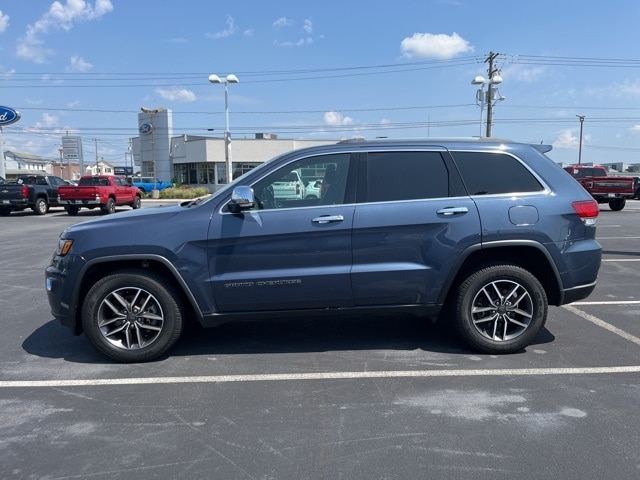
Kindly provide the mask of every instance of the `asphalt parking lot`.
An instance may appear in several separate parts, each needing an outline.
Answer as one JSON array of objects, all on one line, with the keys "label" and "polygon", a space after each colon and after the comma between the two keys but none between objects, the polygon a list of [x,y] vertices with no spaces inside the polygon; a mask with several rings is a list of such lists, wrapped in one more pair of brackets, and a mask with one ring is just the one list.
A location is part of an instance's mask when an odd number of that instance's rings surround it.
[{"label": "asphalt parking lot", "polygon": [[51,317],[44,288],[44,271],[64,226],[100,216],[93,211],[81,211],[75,218],[56,208],[44,217],[25,212],[0,218],[0,316],[3,333],[0,337],[0,477],[4,479],[422,479],[550,479],[640,479],[640,201],[632,201],[619,213],[601,205],[597,234],[604,251],[598,286],[590,298],[562,308],[551,307],[546,329],[526,352],[505,356],[480,355],[468,350],[443,330],[411,319],[390,317],[319,320],[306,319],[227,325],[211,330],[190,330],[163,361],[137,365],[116,365],[92,349],[83,336],[75,337]]}]

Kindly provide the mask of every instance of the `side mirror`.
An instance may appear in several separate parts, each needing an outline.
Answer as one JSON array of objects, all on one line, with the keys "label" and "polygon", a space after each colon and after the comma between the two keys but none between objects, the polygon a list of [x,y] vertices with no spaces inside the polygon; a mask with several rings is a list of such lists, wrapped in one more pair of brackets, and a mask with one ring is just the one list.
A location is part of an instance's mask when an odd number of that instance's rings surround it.
[{"label": "side mirror", "polygon": [[245,210],[253,208],[255,203],[254,193],[252,188],[248,186],[236,186],[233,191],[231,199],[229,203],[229,210],[233,213],[239,213],[243,210]]}]

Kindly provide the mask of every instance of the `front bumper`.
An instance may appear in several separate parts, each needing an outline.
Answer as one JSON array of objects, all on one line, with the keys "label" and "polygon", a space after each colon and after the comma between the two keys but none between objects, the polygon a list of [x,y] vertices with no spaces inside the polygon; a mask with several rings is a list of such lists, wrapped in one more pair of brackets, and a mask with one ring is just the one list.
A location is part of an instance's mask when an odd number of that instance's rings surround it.
[{"label": "front bumper", "polygon": [[45,285],[51,313],[61,324],[71,329],[75,335],[79,335],[82,331],[80,323],[76,318],[76,308],[71,299],[72,298],[69,294],[69,282],[67,282],[69,277],[65,270],[60,270],[54,260],[45,270]]}]

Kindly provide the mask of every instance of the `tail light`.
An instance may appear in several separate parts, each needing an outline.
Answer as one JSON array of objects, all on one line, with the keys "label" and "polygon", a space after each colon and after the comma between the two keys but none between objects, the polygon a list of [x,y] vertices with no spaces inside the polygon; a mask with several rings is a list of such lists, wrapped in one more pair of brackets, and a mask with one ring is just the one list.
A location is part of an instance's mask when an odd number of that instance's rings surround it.
[{"label": "tail light", "polygon": [[29,194],[29,193],[28,189],[26,185],[22,185],[21,194],[22,197],[27,198],[28,198]]},{"label": "tail light", "polygon": [[571,204],[573,208],[586,225],[594,225],[597,218],[599,214],[599,208],[598,203],[594,200],[586,200],[584,201],[576,201]]}]

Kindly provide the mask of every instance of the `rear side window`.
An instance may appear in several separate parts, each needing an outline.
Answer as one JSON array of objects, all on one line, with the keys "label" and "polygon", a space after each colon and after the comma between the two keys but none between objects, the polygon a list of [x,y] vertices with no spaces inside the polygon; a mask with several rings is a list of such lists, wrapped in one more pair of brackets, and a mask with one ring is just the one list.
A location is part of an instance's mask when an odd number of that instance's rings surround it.
[{"label": "rear side window", "polygon": [[367,165],[367,202],[393,201],[449,197],[449,183],[448,172],[440,153],[436,152],[376,152],[368,154]]},{"label": "rear side window", "polygon": [[468,192],[471,195],[501,194],[525,192],[536,192],[545,190],[536,178],[520,161],[509,155],[497,153],[475,152],[451,152],[458,167]]}]

